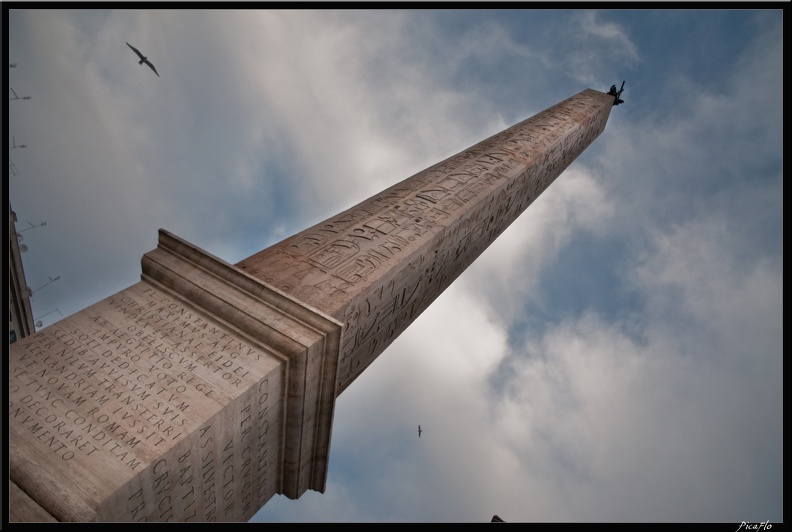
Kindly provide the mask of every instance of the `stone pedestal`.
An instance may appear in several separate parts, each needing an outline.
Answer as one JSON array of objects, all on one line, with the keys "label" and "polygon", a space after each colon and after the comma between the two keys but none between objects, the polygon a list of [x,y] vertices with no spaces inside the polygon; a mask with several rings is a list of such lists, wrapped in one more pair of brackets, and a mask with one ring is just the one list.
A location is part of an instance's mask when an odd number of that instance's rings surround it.
[{"label": "stone pedestal", "polygon": [[10,393],[11,521],[50,516],[59,521],[246,521],[276,492],[297,499],[307,488],[324,492],[334,403],[341,324],[163,230],[158,248],[144,256],[142,281],[10,347]]}]

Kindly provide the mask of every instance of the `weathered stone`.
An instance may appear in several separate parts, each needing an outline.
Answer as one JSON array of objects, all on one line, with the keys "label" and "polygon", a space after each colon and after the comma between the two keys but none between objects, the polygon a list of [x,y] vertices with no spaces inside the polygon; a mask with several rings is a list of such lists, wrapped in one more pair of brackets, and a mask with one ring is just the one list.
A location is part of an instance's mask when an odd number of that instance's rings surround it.
[{"label": "weathered stone", "polygon": [[58,522],[51,514],[32,499],[13,482],[9,483],[10,494],[9,499],[14,502],[9,509],[9,522]]},{"label": "weathered stone", "polygon": [[307,489],[324,490],[333,406],[340,324],[272,289],[223,262],[163,231],[158,248],[143,257],[143,281],[33,335],[13,348],[10,364],[10,402],[11,480],[60,521],[247,520],[276,492],[297,498]]}]

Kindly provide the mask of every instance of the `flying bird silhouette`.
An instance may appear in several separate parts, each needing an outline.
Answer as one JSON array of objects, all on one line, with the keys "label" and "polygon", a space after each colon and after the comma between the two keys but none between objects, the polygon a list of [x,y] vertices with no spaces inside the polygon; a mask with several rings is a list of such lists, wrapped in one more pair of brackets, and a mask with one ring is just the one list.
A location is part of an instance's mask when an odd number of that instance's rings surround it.
[{"label": "flying bird silhouette", "polygon": [[420,438],[422,431],[421,427],[420,426],[419,424],[418,429],[418,434],[419,438]]},{"label": "flying bird silhouette", "polygon": [[154,66],[139,50],[132,46],[128,43],[126,43],[140,58],[139,65],[144,63],[148,65],[154,72],[158,77],[160,77],[157,71]]}]

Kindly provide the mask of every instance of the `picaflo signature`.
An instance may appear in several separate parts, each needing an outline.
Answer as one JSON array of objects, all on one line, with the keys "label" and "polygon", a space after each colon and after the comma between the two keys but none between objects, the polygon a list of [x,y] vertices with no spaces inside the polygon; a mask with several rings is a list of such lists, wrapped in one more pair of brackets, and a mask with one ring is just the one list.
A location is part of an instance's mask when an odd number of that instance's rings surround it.
[{"label": "picaflo signature", "polygon": [[743,521],[739,526],[736,532],[747,530],[745,531],[752,530],[769,530],[773,527],[769,520],[764,522],[758,523],[752,523]]}]

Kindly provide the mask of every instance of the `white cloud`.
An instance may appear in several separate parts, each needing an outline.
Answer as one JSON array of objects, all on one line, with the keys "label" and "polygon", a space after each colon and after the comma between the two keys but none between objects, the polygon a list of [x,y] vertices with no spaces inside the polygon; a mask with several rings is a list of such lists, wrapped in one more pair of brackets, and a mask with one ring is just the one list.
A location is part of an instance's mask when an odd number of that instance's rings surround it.
[{"label": "white cloud", "polygon": [[594,11],[584,11],[573,15],[574,27],[568,26],[564,28],[566,38],[560,42],[555,63],[563,68],[565,74],[578,81],[593,87],[603,86],[602,76],[611,70],[614,64],[620,63],[624,66],[634,64],[640,60],[637,48],[626,31],[617,23],[603,21],[599,13]]},{"label": "white cloud", "polygon": [[612,48],[619,51],[621,56],[625,57],[630,60],[637,60],[639,56],[637,49],[623,28],[613,22],[603,22],[598,16],[597,12],[591,11],[587,11],[582,14],[580,18],[580,23],[583,33],[596,37],[605,42],[609,43]]},{"label": "white cloud", "polygon": [[[624,335],[617,323],[608,323],[590,312],[549,329],[543,337],[531,339],[506,361],[509,370],[504,394],[498,404],[493,429],[523,461],[521,470],[557,500],[571,497],[564,514],[571,520],[710,520],[712,515],[723,515],[725,520],[742,520],[751,491],[745,485],[775,478],[775,472],[765,465],[766,454],[780,451],[779,409],[761,412],[781,391],[781,270],[765,259],[758,259],[753,270],[746,272],[730,268],[729,242],[715,220],[692,222],[655,237],[656,244],[634,275],[651,308],[641,344]],[[713,485],[719,486],[717,495],[706,495]],[[752,437],[761,431],[766,440]]]}]

